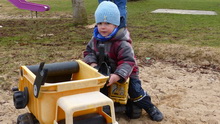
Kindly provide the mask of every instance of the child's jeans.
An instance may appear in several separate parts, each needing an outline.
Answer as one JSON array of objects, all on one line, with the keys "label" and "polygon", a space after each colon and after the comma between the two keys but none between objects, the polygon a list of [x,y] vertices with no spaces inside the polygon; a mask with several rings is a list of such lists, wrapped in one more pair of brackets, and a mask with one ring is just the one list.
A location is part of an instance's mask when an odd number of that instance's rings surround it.
[{"label": "child's jeans", "polygon": [[148,92],[145,92],[141,86],[141,81],[138,79],[130,78],[129,87],[128,92],[131,99],[134,102],[140,107],[146,110],[148,110],[150,108],[154,106],[151,101],[151,97],[146,93]]}]

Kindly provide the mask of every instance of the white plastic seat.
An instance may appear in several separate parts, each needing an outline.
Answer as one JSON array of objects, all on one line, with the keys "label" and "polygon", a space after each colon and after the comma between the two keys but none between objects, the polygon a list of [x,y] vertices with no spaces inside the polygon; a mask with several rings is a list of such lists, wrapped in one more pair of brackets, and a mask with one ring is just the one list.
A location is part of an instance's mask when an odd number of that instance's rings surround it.
[{"label": "white plastic seat", "polygon": [[112,100],[100,92],[99,91],[95,91],[93,92],[89,92],[73,95],[69,96],[65,96],[58,99],[57,104],[57,106],[61,108],[65,113],[66,124],[72,124],[73,122],[73,117],[72,117],[74,112],[84,110],[100,107],[108,105],[110,106],[112,122],[112,124],[118,124],[115,119],[115,115],[114,104]]}]

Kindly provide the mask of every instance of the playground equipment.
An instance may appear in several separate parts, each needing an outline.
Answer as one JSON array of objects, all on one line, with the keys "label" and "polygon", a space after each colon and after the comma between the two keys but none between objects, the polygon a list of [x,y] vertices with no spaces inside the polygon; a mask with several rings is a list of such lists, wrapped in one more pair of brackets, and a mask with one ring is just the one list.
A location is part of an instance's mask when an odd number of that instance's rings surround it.
[{"label": "playground equipment", "polygon": [[31,17],[33,18],[32,12],[35,11],[36,16],[37,18],[37,12],[41,12],[48,11],[50,10],[50,6],[47,5],[34,3],[25,1],[26,0],[7,0],[10,2],[15,6],[20,9],[29,10],[31,11]]},{"label": "playground equipment", "polygon": [[28,2],[24,0],[7,0],[10,2],[15,6],[20,9],[24,9],[27,10],[40,12],[49,11],[50,9],[51,8],[47,5],[40,4]]},{"label": "playground equipment", "polygon": [[[39,124],[37,123],[44,124],[89,124],[87,123],[96,124],[117,124],[115,117],[114,104],[111,99],[100,92],[99,91],[105,84],[108,77],[101,74],[95,69],[80,60],[75,60],[77,61],[57,63],[47,64],[41,63],[40,65],[24,66],[20,66],[20,74],[19,83],[17,88],[13,88],[14,93],[13,98],[14,104],[17,109],[21,109],[27,107],[30,113],[26,113],[18,116],[17,124]],[[103,106],[110,106],[110,114],[106,113],[102,110]]]}]

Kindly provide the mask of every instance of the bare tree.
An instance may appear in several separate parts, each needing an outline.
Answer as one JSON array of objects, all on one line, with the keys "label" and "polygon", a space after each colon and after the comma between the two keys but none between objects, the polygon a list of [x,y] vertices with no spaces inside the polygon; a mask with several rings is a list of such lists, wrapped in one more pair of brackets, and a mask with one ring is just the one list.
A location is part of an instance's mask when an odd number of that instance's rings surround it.
[{"label": "bare tree", "polygon": [[74,23],[76,25],[80,25],[87,24],[87,15],[84,3],[84,0],[72,0],[73,9],[73,13]]}]

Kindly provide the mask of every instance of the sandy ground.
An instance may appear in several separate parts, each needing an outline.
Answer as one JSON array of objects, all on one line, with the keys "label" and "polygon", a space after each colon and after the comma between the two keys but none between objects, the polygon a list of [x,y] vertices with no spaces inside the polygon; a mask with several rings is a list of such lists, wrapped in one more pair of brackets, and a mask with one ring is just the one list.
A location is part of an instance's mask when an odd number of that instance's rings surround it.
[{"label": "sandy ground", "polygon": [[[154,124],[158,123],[163,124],[220,124],[220,91],[219,93],[220,85],[220,73],[215,71],[200,69],[202,68],[195,69],[185,68],[181,68],[177,66],[170,63],[155,62],[152,66],[144,65],[140,65],[140,69],[141,71],[140,76],[142,80],[142,84],[144,89],[151,95],[153,101],[163,113],[165,117],[162,122],[155,122],[150,120],[146,112],[144,112],[140,119],[134,119],[130,120],[123,114],[117,114],[117,121],[121,124]],[[0,92],[0,124],[14,124],[18,115],[26,112],[26,109],[22,110],[16,110],[13,105],[12,92],[6,90],[5,92],[1,87]]]}]

